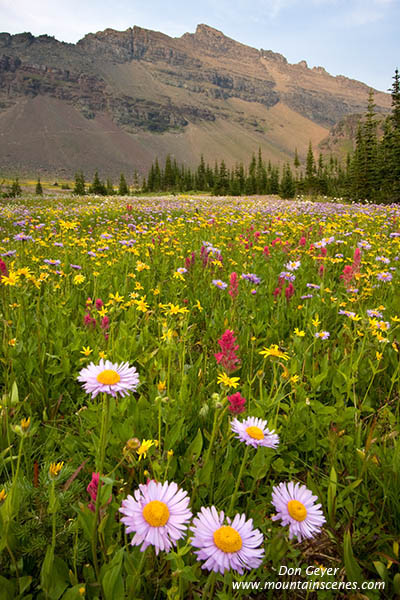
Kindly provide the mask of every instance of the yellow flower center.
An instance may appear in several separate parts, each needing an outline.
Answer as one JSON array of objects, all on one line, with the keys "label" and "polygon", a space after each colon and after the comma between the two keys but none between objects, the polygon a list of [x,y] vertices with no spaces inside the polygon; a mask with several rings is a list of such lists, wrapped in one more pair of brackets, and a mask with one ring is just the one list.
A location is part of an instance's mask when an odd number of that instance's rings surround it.
[{"label": "yellow flower center", "polygon": [[264,434],[262,430],[259,427],[255,426],[250,426],[246,428],[246,432],[251,438],[255,439],[260,440],[264,439]]},{"label": "yellow flower center", "polygon": [[231,553],[239,551],[242,547],[242,539],[239,533],[233,528],[229,526],[222,526],[214,532],[213,537],[215,545],[225,553]]},{"label": "yellow flower center", "polygon": [[101,371],[97,376],[97,381],[102,384],[107,385],[112,385],[117,384],[120,380],[121,379],[119,374],[114,370],[108,369]]},{"label": "yellow flower center", "polygon": [[160,527],[164,526],[167,522],[169,518],[170,514],[167,505],[163,502],[157,500],[153,500],[146,504],[143,509],[142,514],[144,518],[149,525],[153,527]]},{"label": "yellow flower center", "polygon": [[297,521],[304,521],[307,515],[307,510],[304,505],[300,502],[296,500],[290,500],[287,505],[288,511],[290,516]]}]

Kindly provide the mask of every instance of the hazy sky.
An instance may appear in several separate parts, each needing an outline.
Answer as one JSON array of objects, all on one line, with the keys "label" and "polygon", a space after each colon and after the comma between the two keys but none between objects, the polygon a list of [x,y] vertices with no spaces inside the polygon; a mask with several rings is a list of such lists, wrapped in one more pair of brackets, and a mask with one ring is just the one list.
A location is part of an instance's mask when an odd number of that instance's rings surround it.
[{"label": "hazy sky", "polygon": [[322,66],[333,75],[340,74],[357,79],[384,91],[390,87],[395,68],[400,66],[400,0],[199,0],[195,3],[184,0],[112,0],[71,0],[67,2],[52,0],[0,0],[0,31],[15,33],[29,31],[36,35],[46,33],[66,42],[75,42],[89,32],[95,32],[109,27],[119,30],[124,30],[134,25],[160,31],[177,38],[186,32],[194,32],[197,24],[205,23],[222,31],[228,36],[253,47],[281,52],[292,64],[305,59],[309,66]]}]

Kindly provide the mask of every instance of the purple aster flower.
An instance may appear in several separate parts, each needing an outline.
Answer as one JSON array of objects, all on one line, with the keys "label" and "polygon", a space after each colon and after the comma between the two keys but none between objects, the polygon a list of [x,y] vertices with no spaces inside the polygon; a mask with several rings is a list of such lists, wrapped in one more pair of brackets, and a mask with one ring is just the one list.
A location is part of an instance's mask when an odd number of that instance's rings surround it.
[{"label": "purple aster flower", "polygon": [[381,272],[377,274],[377,279],[380,281],[386,282],[390,282],[391,281],[393,277],[391,273],[387,272]]},{"label": "purple aster flower", "polygon": [[314,335],[315,338],[318,338],[324,340],[328,339],[330,337],[330,333],[327,331],[319,331],[321,332],[316,332]]},{"label": "purple aster flower", "polygon": [[212,280],[213,285],[214,285],[220,289],[226,289],[228,284],[224,282],[221,280],[213,279],[215,280]]},{"label": "purple aster flower", "polygon": [[113,364],[108,360],[100,359],[100,363],[96,366],[92,361],[89,366],[81,370],[78,377],[78,381],[82,382],[86,392],[92,394],[93,399],[101,392],[109,394],[115,397],[118,393],[122,396],[127,395],[129,391],[135,391],[139,383],[139,377],[135,367],[129,367],[129,363]]},{"label": "purple aster flower", "polygon": [[203,506],[195,518],[190,529],[193,533],[191,544],[194,548],[199,548],[195,552],[199,560],[205,560],[202,569],[223,573],[232,569],[243,575],[244,569],[258,568],[262,562],[264,551],[260,546],[263,542],[263,534],[257,529],[253,529],[253,519],[246,520],[245,514],[236,514],[233,520],[226,518],[228,525],[224,525],[224,511],[218,512],[213,505],[210,509]]},{"label": "purple aster flower", "polygon": [[281,520],[281,526],[289,525],[289,540],[296,536],[300,542],[306,538],[312,538],[315,534],[319,533],[322,526],[326,520],[321,509],[321,504],[314,504],[317,499],[306,486],[291,482],[287,483],[282,483],[273,487],[272,496],[272,503],[278,513],[270,518],[273,520]]},{"label": "purple aster flower", "polygon": [[241,278],[247,280],[256,285],[258,285],[261,281],[261,280],[256,274],[250,273],[246,274],[242,273]]},{"label": "purple aster flower", "polygon": [[362,240],[357,244],[358,248],[362,248],[367,250],[371,249],[372,246],[366,241],[364,240]]},{"label": "purple aster flower", "polygon": [[263,446],[271,448],[276,448],[279,443],[279,436],[275,434],[274,430],[270,431],[267,427],[267,421],[253,417],[249,417],[242,422],[235,418],[231,423],[231,430],[236,433],[238,439],[247,445],[251,445],[256,448],[259,446]]},{"label": "purple aster flower", "polygon": [[383,262],[384,264],[388,264],[390,263],[390,259],[386,257],[382,256],[378,256],[374,259],[379,262]]},{"label": "purple aster flower", "polygon": [[157,555],[160,550],[168,552],[184,534],[187,527],[187,522],[192,518],[192,512],[188,509],[189,501],[186,491],[180,490],[175,482],[161,484],[152,480],[146,485],[140,484],[133,497],[129,495],[127,499],[122,502],[122,506],[119,510],[124,516],[121,520],[126,526],[126,533],[135,533],[130,545],[140,545],[143,553],[149,545],[153,545]]},{"label": "purple aster flower", "polygon": [[283,271],[279,274],[279,278],[290,282],[294,282],[296,278],[296,277],[293,273],[284,271]]},{"label": "purple aster flower", "polygon": [[70,264],[70,268],[78,270],[80,270],[83,268],[80,265]]},{"label": "purple aster flower", "polygon": [[370,309],[366,311],[368,316],[368,317],[373,318],[383,318],[383,314],[381,312],[377,310],[372,310]]},{"label": "purple aster flower", "polygon": [[44,259],[43,262],[49,265],[53,266],[57,266],[61,264],[61,261],[57,259]]},{"label": "purple aster flower", "polygon": [[310,283],[306,283],[306,287],[309,288],[310,288],[318,290],[320,289],[320,286],[316,284]]},{"label": "purple aster flower", "polygon": [[32,237],[32,236],[24,234],[25,233],[19,233],[14,236],[14,240],[18,241],[22,241],[24,242],[29,240],[34,241]]},{"label": "purple aster flower", "polygon": [[304,295],[300,297],[302,300],[307,299],[309,299],[313,297],[313,295],[311,294],[307,294],[305,295]]}]

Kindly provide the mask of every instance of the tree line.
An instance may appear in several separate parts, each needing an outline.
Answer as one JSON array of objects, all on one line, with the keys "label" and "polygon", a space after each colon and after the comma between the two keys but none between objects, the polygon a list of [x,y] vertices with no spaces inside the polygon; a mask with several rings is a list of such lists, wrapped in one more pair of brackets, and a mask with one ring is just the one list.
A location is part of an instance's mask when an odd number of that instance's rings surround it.
[{"label": "tree line", "polygon": [[[340,197],[356,200],[371,200],[375,202],[400,202],[400,75],[396,68],[391,89],[392,110],[383,123],[383,135],[378,136],[378,122],[373,92],[370,91],[366,115],[360,121],[356,136],[354,152],[348,154],[344,163],[333,156],[327,157],[320,153],[317,160],[310,141],[305,162],[302,166],[296,148],[293,161],[277,166],[263,160],[261,149],[253,155],[247,167],[241,162],[228,169],[224,160],[216,161],[212,167],[206,163],[202,154],[197,168],[190,168],[167,155],[163,167],[156,158],[141,182],[138,172],[134,170],[132,188],[129,187],[124,174],[120,175],[119,185],[116,190],[110,178],[103,182],[96,170],[92,183],[87,186],[83,172],[76,172],[73,193],[77,195],[93,194],[102,195],[127,195],[140,192],[203,192],[215,195],[229,195],[278,194],[285,198],[291,198],[301,194]],[[17,177],[8,190],[8,196],[16,196],[22,193]],[[36,194],[44,194],[39,178],[36,187]]]}]

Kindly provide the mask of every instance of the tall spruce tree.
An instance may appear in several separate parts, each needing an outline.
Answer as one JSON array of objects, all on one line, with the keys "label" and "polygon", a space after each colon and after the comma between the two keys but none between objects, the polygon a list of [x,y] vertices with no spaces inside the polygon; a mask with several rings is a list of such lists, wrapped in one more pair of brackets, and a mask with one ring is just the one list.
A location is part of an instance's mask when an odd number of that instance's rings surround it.
[{"label": "tall spruce tree", "polygon": [[93,181],[89,189],[90,193],[97,195],[106,195],[106,188],[104,184],[99,178],[99,175],[97,170],[94,175]]},{"label": "tall spruce tree", "polygon": [[289,199],[295,197],[295,185],[293,175],[289,163],[284,166],[280,187],[280,194],[282,198]]},{"label": "tall spruce tree", "polygon": [[82,196],[85,195],[86,191],[85,186],[85,179],[82,171],[75,173],[75,185],[73,190],[73,194]]},{"label": "tall spruce tree", "polygon": [[38,178],[35,189],[35,194],[38,195],[43,196],[43,188],[41,184],[40,177],[38,177]]},{"label": "tall spruce tree", "polygon": [[129,188],[126,181],[125,177],[123,173],[121,173],[120,176],[119,186],[118,191],[118,195],[123,196],[129,195]]}]

